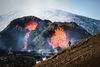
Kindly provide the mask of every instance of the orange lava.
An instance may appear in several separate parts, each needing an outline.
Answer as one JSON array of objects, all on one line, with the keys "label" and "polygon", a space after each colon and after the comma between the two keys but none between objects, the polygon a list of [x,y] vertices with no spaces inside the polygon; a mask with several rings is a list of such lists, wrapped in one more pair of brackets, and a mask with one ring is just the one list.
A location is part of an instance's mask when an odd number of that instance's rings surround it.
[{"label": "orange lava", "polygon": [[65,32],[63,28],[59,26],[57,26],[57,27],[54,32],[55,32],[51,37],[49,44],[55,48],[59,47],[64,48],[68,47],[68,43],[69,41],[68,37]]},{"label": "orange lava", "polygon": [[38,23],[33,20],[31,21],[26,24],[25,25],[25,29],[28,29],[30,31],[28,32],[27,32],[24,38],[24,45],[22,51],[27,50],[27,48],[28,44],[27,44],[30,34],[31,31],[36,29],[37,25],[37,24]]},{"label": "orange lava", "polygon": [[37,26],[38,25],[36,21],[33,20],[29,22],[25,25],[25,29],[28,29],[30,31],[35,30]]}]

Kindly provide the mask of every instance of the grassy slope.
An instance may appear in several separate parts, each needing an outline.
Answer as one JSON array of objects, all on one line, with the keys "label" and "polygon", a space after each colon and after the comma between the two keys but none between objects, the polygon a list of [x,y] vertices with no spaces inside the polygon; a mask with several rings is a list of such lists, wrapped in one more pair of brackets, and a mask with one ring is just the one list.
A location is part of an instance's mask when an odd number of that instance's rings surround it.
[{"label": "grassy slope", "polygon": [[47,60],[40,63],[34,66],[35,67],[100,67],[100,34],[97,35],[84,40],[77,44],[71,47],[64,50],[63,52],[59,53],[56,55],[52,57]]}]

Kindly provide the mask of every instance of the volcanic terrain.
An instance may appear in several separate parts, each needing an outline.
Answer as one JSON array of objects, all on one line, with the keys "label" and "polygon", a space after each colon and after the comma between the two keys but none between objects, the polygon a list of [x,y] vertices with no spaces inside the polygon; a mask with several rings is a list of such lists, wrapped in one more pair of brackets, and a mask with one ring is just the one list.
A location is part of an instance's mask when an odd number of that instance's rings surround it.
[{"label": "volcanic terrain", "polygon": [[100,34],[95,35],[97,36],[93,36],[83,40],[77,44],[76,44],[73,46],[69,48],[68,48],[52,57],[45,61],[38,64],[32,67],[100,67]]},{"label": "volcanic terrain", "polygon": [[[86,65],[88,62],[88,55],[91,57],[89,57],[91,60],[92,55],[95,56],[91,50],[93,50],[95,54],[95,49],[99,51],[99,49],[96,44],[99,44],[99,40],[100,36],[99,35],[91,37],[92,35],[85,29],[79,25],[78,26],[77,22],[52,22],[48,20],[43,20],[34,16],[24,16],[26,17],[17,18],[11,21],[11,22],[5,29],[0,32],[0,67],[17,67],[15,66],[22,67],[30,67],[35,65],[36,64],[36,66],[44,67],[45,66],[49,67],[50,65],[48,64],[51,64],[51,67],[59,66],[63,65],[66,67],[67,63],[68,61],[68,63],[73,65],[77,63],[78,62],[80,66],[82,62],[84,65],[84,61],[87,61]],[[71,61],[74,62],[73,59],[77,60],[78,57],[80,59],[79,61],[75,61],[75,63],[71,63]],[[86,51],[86,58],[83,57],[83,56]],[[45,62],[41,62],[47,59],[49,58],[50,59]],[[81,60],[81,55],[83,59]],[[96,56],[98,57],[98,53]],[[87,40],[83,40],[83,39],[85,39]],[[80,42],[82,40],[84,41]],[[93,45],[94,43],[96,45]],[[37,63],[42,63],[40,64]],[[89,45],[88,43],[89,41]],[[90,54],[91,52],[91,56]],[[90,37],[92,38],[89,38]],[[93,46],[93,49],[92,47]],[[91,51],[88,51],[89,50]],[[58,55],[55,55],[56,54]],[[54,55],[56,56],[53,56]]]}]

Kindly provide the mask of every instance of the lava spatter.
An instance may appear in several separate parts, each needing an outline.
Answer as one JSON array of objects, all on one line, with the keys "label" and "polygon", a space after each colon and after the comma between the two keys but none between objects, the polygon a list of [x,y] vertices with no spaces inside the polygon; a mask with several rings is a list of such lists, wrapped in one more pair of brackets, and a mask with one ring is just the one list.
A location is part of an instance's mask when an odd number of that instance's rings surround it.
[{"label": "lava spatter", "polygon": [[29,22],[25,24],[25,29],[28,29],[30,31],[35,30],[37,26],[38,25],[36,21],[32,20],[33,21],[29,21]]},{"label": "lava spatter", "polygon": [[36,21],[32,20],[33,21],[29,21],[26,25],[25,23],[25,29],[29,30],[28,31],[25,36],[24,39],[24,45],[22,50],[25,51],[23,50],[27,50],[28,43],[27,45],[27,43],[30,36],[30,33],[31,31],[36,29],[37,25],[38,25]]},{"label": "lava spatter", "polygon": [[50,45],[55,48],[59,47],[64,48],[68,47],[68,43],[69,41],[68,37],[65,32],[63,28],[64,27],[59,26],[58,25],[54,31],[54,34],[51,36],[49,44]]}]

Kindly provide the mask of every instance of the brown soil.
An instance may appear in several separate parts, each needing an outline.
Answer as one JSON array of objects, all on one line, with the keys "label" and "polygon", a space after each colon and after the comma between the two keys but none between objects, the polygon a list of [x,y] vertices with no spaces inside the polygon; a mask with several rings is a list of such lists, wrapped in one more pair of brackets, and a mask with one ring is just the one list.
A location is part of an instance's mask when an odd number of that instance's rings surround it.
[{"label": "brown soil", "polygon": [[77,44],[75,44],[75,45],[71,47],[66,49],[60,53],[59,53],[56,55],[52,57],[47,60],[40,63],[32,67],[100,67],[100,34],[97,35],[84,40]]}]

